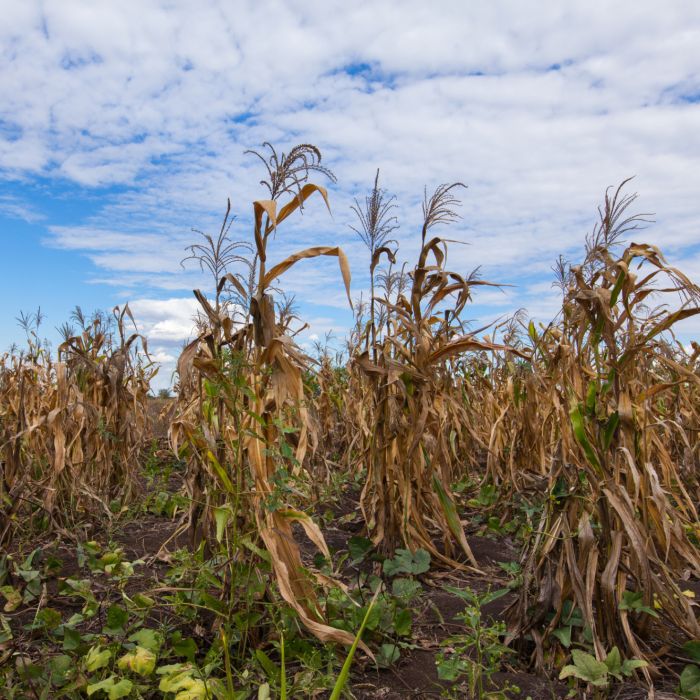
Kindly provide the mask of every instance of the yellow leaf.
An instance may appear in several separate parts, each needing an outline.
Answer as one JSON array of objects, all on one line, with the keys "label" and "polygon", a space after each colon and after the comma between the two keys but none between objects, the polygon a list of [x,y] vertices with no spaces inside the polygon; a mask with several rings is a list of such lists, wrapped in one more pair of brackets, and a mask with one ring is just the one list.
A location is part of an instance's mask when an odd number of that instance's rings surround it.
[{"label": "yellow leaf", "polygon": [[156,660],[156,655],[143,647],[138,646],[120,658],[117,663],[119,670],[130,670],[142,676],[148,676],[154,671]]}]

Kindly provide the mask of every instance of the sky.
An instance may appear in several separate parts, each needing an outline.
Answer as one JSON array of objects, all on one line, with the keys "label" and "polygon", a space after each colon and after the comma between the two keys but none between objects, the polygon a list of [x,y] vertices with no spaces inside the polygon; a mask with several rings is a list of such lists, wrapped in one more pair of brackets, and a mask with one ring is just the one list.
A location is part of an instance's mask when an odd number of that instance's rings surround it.
[{"label": "sky", "polygon": [[[180,347],[193,332],[194,288],[211,291],[211,280],[180,263],[195,228],[216,233],[230,196],[234,215],[233,238],[251,241],[251,201],[265,198],[259,161],[244,152],[270,140],[281,152],[300,142],[317,144],[338,182],[329,184],[330,215],[319,199],[280,227],[269,254],[273,262],[310,245],[341,245],[351,262],[353,299],[368,292],[368,254],[351,229],[353,199],[365,196],[379,167],[381,185],[396,196],[400,258],[414,263],[420,241],[422,193],[446,182],[465,182],[459,223],[435,233],[463,244],[451,244],[447,268],[466,273],[480,265],[483,278],[510,286],[477,292],[467,317],[482,323],[524,307],[533,318],[547,322],[560,304],[551,268],[559,254],[578,261],[606,188],[634,175],[626,191],[639,193],[635,210],[653,214],[654,223],[635,238],[660,246],[667,258],[699,283],[700,267],[700,2],[501,1],[245,2],[123,0],[119,2],[3,0],[0,39],[0,352],[23,337],[15,317],[42,307],[45,335],[55,342],[73,307],[109,309],[128,302],[155,360],[163,364],[155,387],[168,386]],[[283,290],[295,295],[301,318],[310,325],[298,338],[305,346],[332,330],[340,343],[352,321],[335,258],[301,262],[282,278]],[[689,321],[681,328],[685,338],[698,337],[700,324]]]}]

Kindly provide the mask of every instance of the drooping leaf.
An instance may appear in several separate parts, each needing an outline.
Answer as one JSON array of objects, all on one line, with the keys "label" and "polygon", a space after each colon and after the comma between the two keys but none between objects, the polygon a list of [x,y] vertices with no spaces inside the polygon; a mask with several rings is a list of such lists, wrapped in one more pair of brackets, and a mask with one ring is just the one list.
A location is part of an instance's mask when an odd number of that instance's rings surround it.
[{"label": "drooping leaf", "polygon": [[575,437],[583,449],[589,463],[600,473],[601,467],[598,457],[588,439],[586,432],[584,418],[580,407],[577,403],[573,402],[569,414]]},{"label": "drooping leaf", "polygon": [[230,519],[232,514],[229,506],[223,506],[221,507],[217,507],[213,509],[216,526],[216,538],[217,542],[222,543],[225,529]]},{"label": "drooping leaf", "polygon": [[351,274],[348,260],[342,249],[336,246],[317,246],[303,250],[292,255],[276,265],[266,273],[264,280],[265,287],[267,287],[278,277],[291,267],[301,260],[322,256],[333,256],[338,257],[339,264],[348,300],[352,308],[352,302],[350,294]]}]

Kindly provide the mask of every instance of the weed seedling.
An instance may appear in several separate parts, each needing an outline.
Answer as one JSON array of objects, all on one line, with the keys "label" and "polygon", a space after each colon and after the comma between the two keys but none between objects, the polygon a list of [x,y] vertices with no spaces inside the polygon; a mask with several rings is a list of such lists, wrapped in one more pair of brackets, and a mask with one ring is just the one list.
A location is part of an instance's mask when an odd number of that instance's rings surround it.
[{"label": "weed seedling", "polygon": [[[483,613],[484,606],[508,593],[509,589],[489,590],[481,594],[471,590],[447,587],[445,588],[465,601],[467,607],[455,617],[464,623],[465,628],[464,632],[452,636],[442,643],[446,650],[438,654],[436,660],[438,676],[441,680],[457,682],[466,677],[466,688],[468,696],[482,700],[500,700],[505,699],[507,691],[515,689],[512,685],[501,689],[495,687],[493,676],[500,668],[504,657],[514,652],[500,641],[505,634],[505,625],[501,622],[484,622]],[[451,697],[455,697],[456,688],[447,691]]]}]

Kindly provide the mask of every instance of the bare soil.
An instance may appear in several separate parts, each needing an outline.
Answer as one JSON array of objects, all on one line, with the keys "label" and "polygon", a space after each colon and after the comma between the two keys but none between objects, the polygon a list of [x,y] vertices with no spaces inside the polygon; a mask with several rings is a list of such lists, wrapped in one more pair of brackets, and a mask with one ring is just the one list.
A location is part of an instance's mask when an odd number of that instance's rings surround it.
[{"label": "bare soil", "polygon": [[[510,537],[484,537],[469,533],[468,540],[480,567],[488,574],[487,578],[465,571],[432,571],[421,577],[424,590],[413,624],[412,649],[403,651],[399,662],[392,668],[378,668],[358,655],[351,679],[352,692],[358,700],[377,698],[389,700],[440,698],[448,686],[438,679],[435,657],[445,639],[460,630],[460,624],[454,617],[463,610],[463,600],[444,589],[445,585],[483,590],[487,585],[503,586],[506,580],[497,563],[517,561],[519,553]],[[94,523],[83,531],[99,542],[116,541],[124,550],[126,559],[146,562],[128,582],[128,590],[136,592],[157,587],[168,569],[167,552],[187,545],[187,534],[177,532],[178,522],[153,515],[144,514],[109,527]],[[356,493],[346,490],[338,502],[318,505],[318,515],[332,510],[336,518],[322,529],[333,554],[346,550],[349,538],[362,533],[362,522]],[[513,685],[521,689],[509,695],[515,698],[550,699],[567,697],[567,687],[561,682],[537,676],[516,658],[513,665],[494,677],[499,686]],[[51,606],[63,613],[79,612],[83,602],[56,596],[59,580],[84,575],[78,564],[75,545],[33,541],[31,549],[41,546],[63,561],[61,569],[47,579],[45,591]],[[512,592],[485,607],[486,614],[496,621],[502,619],[505,609],[515,596]],[[630,683],[617,687],[613,696],[622,700],[647,697],[647,690]],[[37,610],[31,607],[7,614],[14,631],[31,622]],[[104,611],[120,597],[118,591],[98,584],[96,594]],[[200,620],[191,630],[178,625],[189,636],[205,640],[212,634],[207,620]],[[673,676],[659,681],[660,698],[674,698],[673,690],[677,682]],[[33,632],[15,636],[15,648],[31,650]],[[182,486],[182,472],[175,471],[167,486],[174,492]],[[309,561],[315,552],[311,543],[302,541],[302,555]],[[101,613],[86,624],[96,631],[105,623]],[[700,596],[700,582],[690,581],[683,584]],[[169,405],[162,400],[153,410],[160,412]],[[18,555],[26,556],[29,550],[26,545]],[[346,575],[357,575],[356,571],[347,570]],[[168,613],[154,611],[154,615],[161,616]]]}]

